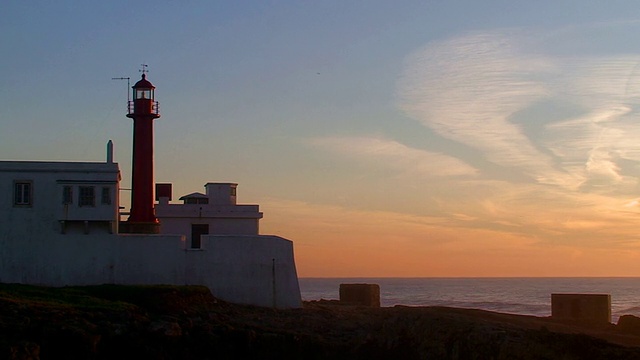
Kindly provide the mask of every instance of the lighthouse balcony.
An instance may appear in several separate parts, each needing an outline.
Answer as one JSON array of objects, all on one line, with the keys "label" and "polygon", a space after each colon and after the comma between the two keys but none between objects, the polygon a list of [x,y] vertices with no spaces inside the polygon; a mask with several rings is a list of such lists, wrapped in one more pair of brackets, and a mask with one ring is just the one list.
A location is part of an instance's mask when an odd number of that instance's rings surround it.
[{"label": "lighthouse balcony", "polygon": [[159,105],[158,101],[156,101],[145,99],[137,99],[139,100],[129,101],[128,104],[128,115],[141,114],[148,114],[159,115]]}]

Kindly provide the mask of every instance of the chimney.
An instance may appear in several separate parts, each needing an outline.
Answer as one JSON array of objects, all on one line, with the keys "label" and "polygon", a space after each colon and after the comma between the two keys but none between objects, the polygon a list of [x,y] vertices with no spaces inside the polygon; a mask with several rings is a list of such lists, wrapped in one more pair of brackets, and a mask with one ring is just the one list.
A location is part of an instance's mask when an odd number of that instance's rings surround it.
[{"label": "chimney", "polygon": [[112,140],[109,140],[107,144],[106,158],[106,162],[109,163],[113,163],[113,144]]}]

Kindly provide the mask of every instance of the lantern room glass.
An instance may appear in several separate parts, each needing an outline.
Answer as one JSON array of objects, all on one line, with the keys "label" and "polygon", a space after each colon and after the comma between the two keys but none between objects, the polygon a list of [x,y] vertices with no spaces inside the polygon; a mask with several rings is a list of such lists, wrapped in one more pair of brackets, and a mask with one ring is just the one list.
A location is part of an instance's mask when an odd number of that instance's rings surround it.
[{"label": "lantern room glass", "polygon": [[153,99],[153,89],[136,89],[134,99]]}]

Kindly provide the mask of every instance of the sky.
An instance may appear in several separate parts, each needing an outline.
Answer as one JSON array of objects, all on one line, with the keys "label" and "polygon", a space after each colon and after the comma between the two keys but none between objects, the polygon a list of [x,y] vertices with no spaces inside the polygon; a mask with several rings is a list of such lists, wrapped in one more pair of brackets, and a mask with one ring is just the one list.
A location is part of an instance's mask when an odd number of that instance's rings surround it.
[{"label": "sky", "polygon": [[[141,63],[148,64],[148,78],[155,86],[161,117],[155,123],[155,181],[173,183],[174,199],[194,191],[203,192],[206,182],[238,182],[238,203],[261,205],[261,234],[276,234],[292,240],[299,277],[483,277],[548,276],[640,276],[640,16],[637,1],[429,1],[337,0],[315,1],[7,1],[3,2],[0,23],[0,160],[104,161],[107,140],[113,140],[122,175],[121,188],[130,188],[132,123],[126,116],[127,82],[113,77],[131,77],[131,85],[140,78]],[[122,190],[122,203],[128,204],[129,192]]]}]

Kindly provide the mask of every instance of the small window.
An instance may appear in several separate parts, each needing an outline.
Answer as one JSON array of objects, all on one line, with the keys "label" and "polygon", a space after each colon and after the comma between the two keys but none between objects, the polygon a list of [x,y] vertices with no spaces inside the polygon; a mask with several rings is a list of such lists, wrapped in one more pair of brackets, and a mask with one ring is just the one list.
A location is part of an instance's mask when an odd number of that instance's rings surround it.
[{"label": "small window", "polygon": [[79,206],[95,206],[95,192],[94,187],[85,186],[81,186],[79,189]]},{"label": "small window", "polygon": [[231,187],[230,190],[230,195],[232,196],[236,196],[236,189],[235,187]]},{"label": "small window", "polygon": [[63,188],[63,192],[62,197],[63,195],[62,203],[65,204],[72,204],[73,202],[73,195],[72,186],[64,186]]},{"label": "small window", "polygon": [[23,206],[32,206],[32,181],[16,181],[14,184],[14,205]]},{"label": "small window", "polygon": [[151,89],[136,89],[136,99],[152,99],[152,96]]},{"label": "small window", "polygon": [[186,198],[185,200],[185,204],[207,204],[209,203],[209,199],[207,198]]},{"label": "small window", "polygon": [[111,192],[109,187],[104,187],[102,188],[101,197],[101,204],[106,205],[110,205],[111,203]]}]

